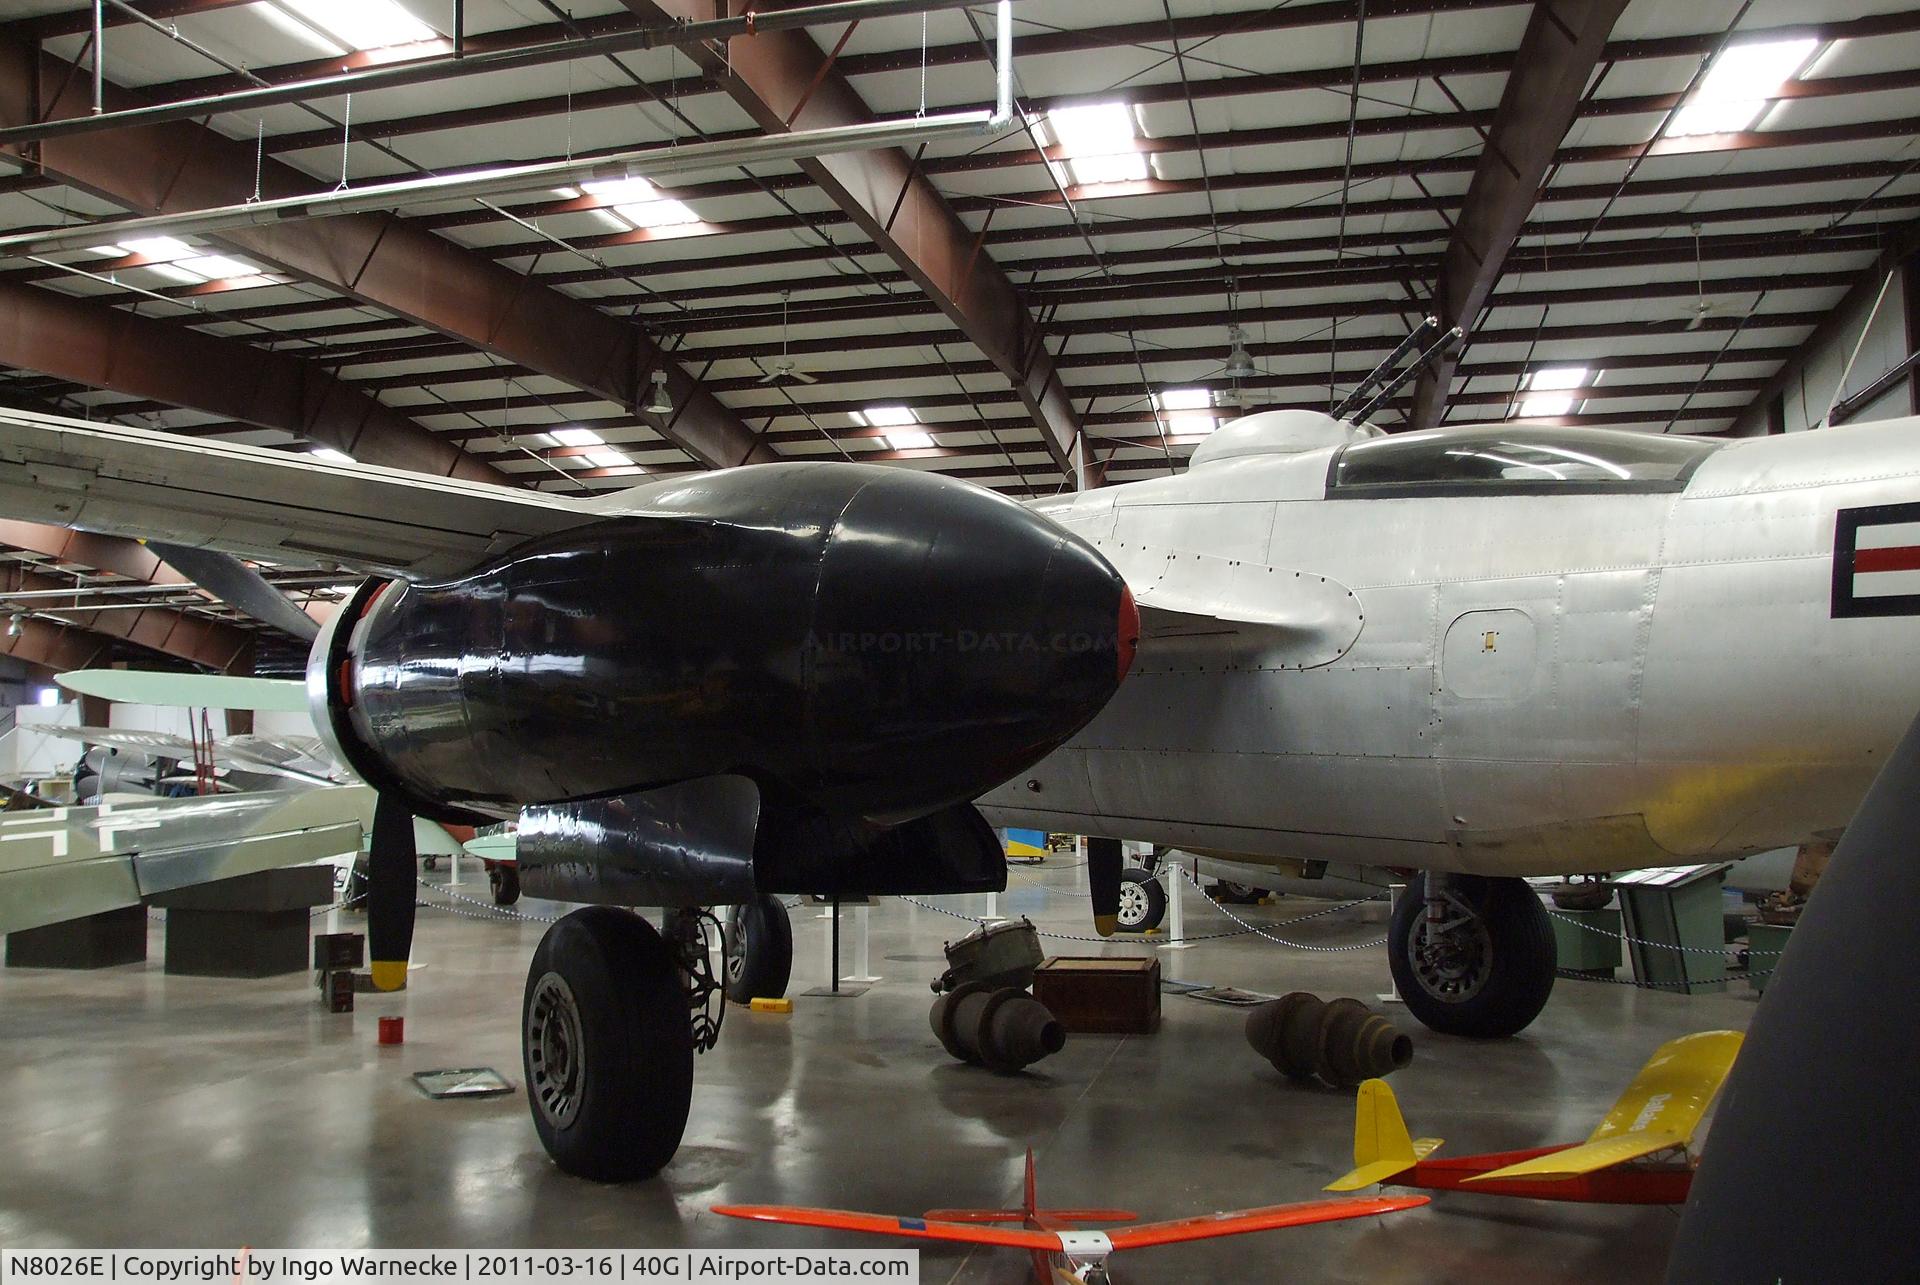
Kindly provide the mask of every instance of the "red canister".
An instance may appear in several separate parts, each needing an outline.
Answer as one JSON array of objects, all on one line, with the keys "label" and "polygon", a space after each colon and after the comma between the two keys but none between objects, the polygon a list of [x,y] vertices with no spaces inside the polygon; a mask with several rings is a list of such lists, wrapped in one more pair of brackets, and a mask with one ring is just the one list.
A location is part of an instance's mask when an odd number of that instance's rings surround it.
[{"label": "red canister", "polygon": [[378,1019],[378,1044],[383,1045],[401,1045],[404,1041],[404,1018],[399,1016],[385,1016]]}]

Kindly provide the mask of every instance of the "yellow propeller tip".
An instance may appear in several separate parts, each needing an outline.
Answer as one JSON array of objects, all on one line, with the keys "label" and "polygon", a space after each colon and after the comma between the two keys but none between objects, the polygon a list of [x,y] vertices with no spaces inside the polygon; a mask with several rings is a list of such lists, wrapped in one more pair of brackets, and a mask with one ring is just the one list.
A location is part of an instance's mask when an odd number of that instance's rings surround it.
[{"label": "yellow propeller tip", "polygon": [[1109,937],[1114,935],[1119,929],[1118,915],[1098,915],[1094,915],[1094,926],[1097,933],[1102,937]]},{"label": "yellow propeller tip", "polygon": [[408,965],[407,961],[376,961],[371,962],[370,970],[372,981],[376,989],[383,991],[397,991],[405,988],[407,977]]}]

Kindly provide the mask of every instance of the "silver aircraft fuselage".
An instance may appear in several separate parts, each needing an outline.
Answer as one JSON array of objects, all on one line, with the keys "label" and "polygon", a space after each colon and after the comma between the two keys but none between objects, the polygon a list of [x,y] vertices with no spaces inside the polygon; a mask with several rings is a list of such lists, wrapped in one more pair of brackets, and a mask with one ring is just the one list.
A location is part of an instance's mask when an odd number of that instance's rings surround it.
[{"label": "silver aircraft fuselage", "polygon": [[991,823],[1136,839],[1240,857],[1315,859],[1517,876],[1628,869],[1781,847],[1842,828],[1920,703],[1920,418],[1701,446],[1694,461],[1660,485],[1559,480],[1612,476],[1606,454],[1577,430],[1444,430],[1466,445],[1442,452],[1446,469],[1467,457],[1483,478],[1454,484],[1372,467],[1373,485],[1337,486],[1343,453],[1381,452],[1366,431],[1285,411],[1221,428],[1185,474],[1060,497],[1037,507],[1098,546],[1128,578],[1148,626],[1131,674],[1095,722],[1038,766],[979,801]]}]

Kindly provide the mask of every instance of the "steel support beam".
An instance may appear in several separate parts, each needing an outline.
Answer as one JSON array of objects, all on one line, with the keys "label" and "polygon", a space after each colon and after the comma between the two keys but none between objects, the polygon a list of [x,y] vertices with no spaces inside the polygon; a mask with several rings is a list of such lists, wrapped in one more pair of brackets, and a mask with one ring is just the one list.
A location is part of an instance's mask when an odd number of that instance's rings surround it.
[{"label": "steel support beam", "polygon": [[[255,639],[249,631],[224,622],[199,618],[171,608],[153,607],[136,610],[114,611],[60,611],[59,618],[69,626],[104,638],[132,643],[183,660],[223,672],[249,672]],[[0,590],[36,591],[64,588],[58,578],[17,567],[0,571]],[[42,623],[39,619],[22,620],[22,638],[27,637],[26,626]],[[35,608],[35,616],[53,612],[54,608]],[[0,613],[5,611],[5,603],[0,601]]]},{"label": "steel support beam", "polygon": [[[985,250],[984,235],[971,232],[907,154],[898,148],[827,156],[800,162],[801,169],[891,258],[1011,383],[1059,465],[1070,468],[1081,425],[1035,322],[1009,278]],[[773,132],[862,124],[877,119],[864,100],[804,30],[782,30],[734,38],[724,46],[695,46],[686,51],[764,131]],[[697,21],[742,7],[734,0],[623,0],[629,9],[647,20]]]},{"label": "steel support beam", "polygon": [[[1802,377],[1809,363],[1819,360],[1837,345],[1857,339],[1856,325],[1866,325],[1867,314],[1890,272],[1897,270],[1911,256],[1920,252],[1920,218],[1906,223],[1887,234],[1873,262],[1859,272],[1844,297],[1829,310],[1803,342],[1794,358],[1785,362],[1737,416],[1736,425],[1760,433],[1766,432],[1768,405]],[[1910,300],[1919,287],[1909,274],[1904,284]],[[1903,307],[1896,299],[1890,306]]]},{"label": "steel support beam", "polygon": [[[676,364],[640,329],[392,215],[364,214],[271,227],[226,230],[217,237],[245,254],[635,411],[651,391],[651,371],[666,368],[675,412],[647,420],[668,440],[712,468],[775,457],[740,419]],[[76,139],[47,139],[26,150],[46,174],[143,214],[205,209],[244,200],[254,191],[254,147],[191,122],[171,122],[139,129],[118,129]],[[68,64],[14,42],[0,41],[0,124],[86,114],[89,90]],[[313,192],[315,179],[278,162],[263,165],[259,189],[267,199]],[[126,90],[108,86],[109,108],[129,107],[139,101]]]},{"label": "steel support beam", "polygon": [[61,564],[79,566],[151,585],[183,585],[192,583],[154,554],[141,541],[30,522],[0,519],[0,545],[37,554]]},{"label": "steel support beam", "polygon": [[[1607,38],[1628,0],[1538,0],[1509,74],[1495,120],[1464,198],[1435,292],[1435,308],[1443,328],[1457,325],[1470,334],[1501,275],[1508,255],[1533,209],[1559,145],[1578,114],[1583,93],[1606,48]],[[1458,349],[1436,356],[1418,378],[1410,427],[1423,429],[1440,423],[1457,359]]]},{"label": "steel support beam", "polygon": [[287,432],[348,453],[358,461],[443,476],[510,484],[514,480],[308,361],[95,302],[37,288],[0,282],[0,364],[34,370],[94,388],[119,391]]}]

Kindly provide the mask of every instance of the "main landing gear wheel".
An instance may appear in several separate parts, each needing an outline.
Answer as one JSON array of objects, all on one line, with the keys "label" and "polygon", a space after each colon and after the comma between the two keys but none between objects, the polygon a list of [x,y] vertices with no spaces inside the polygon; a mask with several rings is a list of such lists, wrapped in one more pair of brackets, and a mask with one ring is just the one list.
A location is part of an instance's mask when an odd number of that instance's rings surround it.
[{"label": "main landing gear wheel", "polygon": [[728,1001],[745,1005],[755,998],[780,998],[789,984],[793,955],[792,929],[786,905],[773,896],[762,896],[751,902],[735,906],[730,914],[725,940],[725,990]]},{"label": "main landing gear wheel", "polygon": [[1118,917],[1118,927],[1121,932],[1143,933],[1159,926],[1165,914],[1167,906],[1166,892],[1151,874],[1139,867],[1130,867],[1122,871]]},{"label": "main landing gear wheel", "polygon": [[526,1086],[535,1127],[550,1156],[567,1172],[597,1181],[614,1182],[651,1178],[673,1157],[683,1135],[691,1103],[694,1052],[687,986],[672,948],[648,922],[625,910],[597,905],[569,913],[548,931],[533,956],[523,1003],[523,1054]]},{"label": "main landing gear wheel", "polygon": [[1251,885],[1222,880],[1215,880],[1207,891],[1217,903],[1248,905],[1258,904],[1265,894],[1263,890]]},{"label": "main landing gear wheel", "polygon": [[520,880],[515,865],[503,863],[491,863],[486,867],[493,902],[497,905],[508,906],[515,904],[521,896]]},{"label": "main landing gear wheel", "polygon": [[1388,941],[1390,966],[1396,987],[1411,1013],[1429,1028],[1445,1033],[1480,1038],[1507,1037],[1525,1028],[1542,1011],[1553,988],[1558,957],[1549,919],[1533,890],[1521,879],[1446,875],[1440,888],[1439,918],[1429,924],[1428,875],[1418,875],[1408,884],[1392,914]]}]

